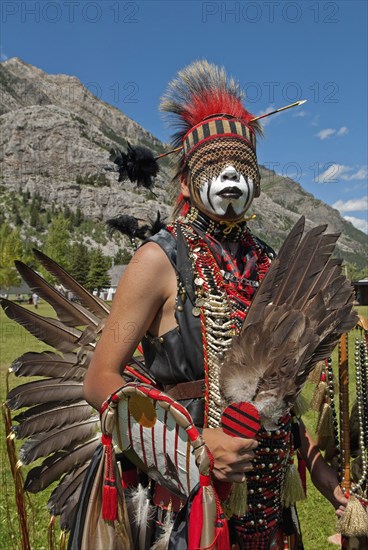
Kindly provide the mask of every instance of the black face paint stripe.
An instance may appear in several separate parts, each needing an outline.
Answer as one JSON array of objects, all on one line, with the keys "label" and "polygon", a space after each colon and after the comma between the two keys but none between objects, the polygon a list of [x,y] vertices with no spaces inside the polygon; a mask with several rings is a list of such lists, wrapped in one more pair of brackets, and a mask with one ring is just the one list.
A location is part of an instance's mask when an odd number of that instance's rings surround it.
[{"label": "black face paint stripe", "polygon": [[209,182],[208,185],[207,194],[207,198],[208,202],[212,209],[213,210],[215,211],[214,207],[211,200],[210,195],[211,190],[212,182]]}]

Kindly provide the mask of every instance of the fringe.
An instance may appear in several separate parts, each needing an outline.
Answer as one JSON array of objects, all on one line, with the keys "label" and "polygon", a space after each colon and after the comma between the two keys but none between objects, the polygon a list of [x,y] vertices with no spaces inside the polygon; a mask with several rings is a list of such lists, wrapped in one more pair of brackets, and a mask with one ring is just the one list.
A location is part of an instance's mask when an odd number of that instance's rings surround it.
[{"label": "fringe", "polygon": [[293,461],[289,466],[286,471],[284,483],[282,499],[285,507],[287,508],[294,504],[298,501],[304,500],[306,497],[302,484],[302,482],[298,471]]},{"label": "fringe", "polygon": [[367,510],[363,504],[359,500],[356,496],[350,495],[344,514],[341,517],[338,522],[338,530],[343,536],[350,537],[359,537],[368,535],[368,515]]},{"label": "fringe", "polygon": [[323,403],[322,409],[317,426],[317,445],[321,450],[325,450],[333,444],[334,446],[334,437],[333,416],[331,407],[329,403]]},{"label": "fringe", "polygon": [[233,483],[231,491],[227,502],[227,506],[230,511],[234,514],[240,517],[245,515],[248,510],[247,496],[248,497],[247,481],[246,481],[239,483]]},{"label": "fringe", "polygon": [[310,406],[305,397],[300,393],[297,397],[293,407],[293,411],[294,411],[297,417],[301,417],[303,415],[309,410]]},{"label": "fringe", "polygon": [[327,387],[325,380],[321,380],[316,387],[311,401],[310,406],[314,411],[320,412],[326,395]]}]

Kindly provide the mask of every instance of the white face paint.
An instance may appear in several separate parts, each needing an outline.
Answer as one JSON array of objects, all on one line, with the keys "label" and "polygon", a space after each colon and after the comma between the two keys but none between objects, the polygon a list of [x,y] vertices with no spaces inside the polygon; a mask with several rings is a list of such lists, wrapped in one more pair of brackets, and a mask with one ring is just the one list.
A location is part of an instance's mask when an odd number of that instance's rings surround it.
[{"label": "white face paint", "polygon": [[212,181],[204,183],[199,190],[199,197],[205,211],[212,216],[234,220],[242,216],[249,209],[254,197],[254,183],[251,177],[240,174],[233,166],[228,165],[217,178],[213,178]]}]

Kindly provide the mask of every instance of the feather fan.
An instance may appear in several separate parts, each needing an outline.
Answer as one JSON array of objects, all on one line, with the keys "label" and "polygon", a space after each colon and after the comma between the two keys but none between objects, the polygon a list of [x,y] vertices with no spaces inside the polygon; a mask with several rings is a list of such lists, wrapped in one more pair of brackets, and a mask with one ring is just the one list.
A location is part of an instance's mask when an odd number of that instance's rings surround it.
[{"label": "feather fan", "polygon": [[353,289],[349,281],[342,275],[340,262],[331,259],[338,235],[325,233],[326,226],[320,226],[310,230],[301,240],[304,224],[303,217],[294,227],[281,249],[277,260],[273,262],[252,303],[240,334],[226,355],[220,374],[220,385],[225,403],[249,401],[253,403],[260,412],[262,422],[269,429],[273,429],[278,418],[293,405],[308,376],[318,361],[328,357],[341,334],[353,328],[357,322],[357,314],[352,310],[354,296]]},{"label": "feather fan", "polygon": [[32,249],[36,257],[47,270],[51,274],[66,288],[74,293],[78,298],[83,306],[96,315],[99,319],[103,319],[109,314],[110,310],[107,304],[102,300],[96,296],[93,295],[88,291],[79,283],[56,262],[37,249]]}]

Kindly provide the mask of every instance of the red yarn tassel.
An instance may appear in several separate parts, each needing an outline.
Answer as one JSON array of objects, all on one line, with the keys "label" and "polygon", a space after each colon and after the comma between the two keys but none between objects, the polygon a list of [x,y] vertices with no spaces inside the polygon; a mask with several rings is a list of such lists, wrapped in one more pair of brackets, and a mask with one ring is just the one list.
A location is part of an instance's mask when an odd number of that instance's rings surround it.
[{"label": "red yarn tassel", "polygon": [[207,483],[203,478],[209,478],[208,476],[204,476],[200,475],[200,484],[201,486],[194,498],[192,504],[190,512],[189,520],[188,537],[188,550],[198,550],[200,547],[201,534],[203,525],[203,511],[202,498],[203,490],[202,488],[205,483]]},{"label": "red yarn tassel", "polygon": [[225,517],[221,511],[220,517],[216,520],[215,540],[216,548],[219,550],[230,550],[230,540],[229,533],[228,524]]},{"label": "red yarn tassel", "polygon": [[114,473],[113,454],[112,438],[103,434],[102,437],[102,442],[105,447],[105,474],[102,499],[102,518],[107,521],[115,521],[118,517],[118,496],[115,477]]}]

